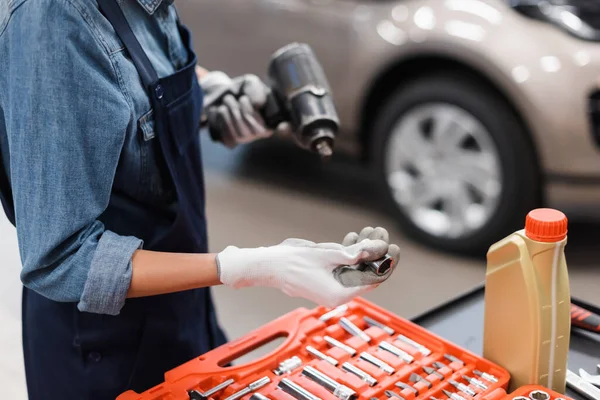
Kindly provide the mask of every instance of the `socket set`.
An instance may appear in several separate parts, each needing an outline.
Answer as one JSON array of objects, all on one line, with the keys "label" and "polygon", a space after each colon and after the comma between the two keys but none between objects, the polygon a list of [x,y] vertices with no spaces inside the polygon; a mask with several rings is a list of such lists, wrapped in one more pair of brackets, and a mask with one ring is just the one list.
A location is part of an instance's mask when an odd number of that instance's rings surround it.
[{"label": "socket set", "polygon": [[[124,393],[116,400],[388,400],[488,400],[505,398],[510,376],[505,369],[449,342],[405,319],[399,317],[363,299],[359,298],[335,309],[316,308],[312,310],[302,308],[293,311],[243,337],[211,351],[167,372],[163,383],[140,394],[130,391]],[[232,361],[282,336],[286,338],[280,347],[270,354],[242,365],[229,366]]]},{"label": "socket set", "polygon": [[571,398],[549,389],[542,386],[536,385],[527,385],[519,388],[501,400],[572,400]]}]

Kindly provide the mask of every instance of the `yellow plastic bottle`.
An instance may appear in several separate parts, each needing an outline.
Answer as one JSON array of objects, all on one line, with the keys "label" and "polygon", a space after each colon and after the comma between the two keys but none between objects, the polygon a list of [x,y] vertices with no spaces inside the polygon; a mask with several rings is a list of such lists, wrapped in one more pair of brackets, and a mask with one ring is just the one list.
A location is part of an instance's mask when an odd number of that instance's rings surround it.
[{"label": "yellow plastic bottle", "polygon": [[567,218],[562,212],[551,209],[535,209],[527,215],[525,229],[516,232],[490,247],[487,256],[484,329],[484,357],[507,369],[511,375],[510,390],[529,384],[539,384],[564,394],[566,386],[567,358],[570,336],[570,294],[568,274],[564,251],[567,240]]}]

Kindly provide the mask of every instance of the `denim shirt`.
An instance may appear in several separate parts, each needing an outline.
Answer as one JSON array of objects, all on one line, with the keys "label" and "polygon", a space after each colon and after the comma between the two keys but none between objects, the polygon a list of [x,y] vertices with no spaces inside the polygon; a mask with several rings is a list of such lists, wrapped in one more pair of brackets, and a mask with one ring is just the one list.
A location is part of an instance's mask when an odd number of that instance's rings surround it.
[{"label": "denim shirt", "polygon": [[[174,215],[176,202],[159,155],[158,139],[154,137],[154,123],[149,98],[137,72],[112,27],[99,11],[96,2],[91,0],[0,0],[0,146],[3,163],[12,188],[22,269],[21,280],[25,286],[52,300],[60,302],[77,302],[80,311],[117,315],[124,304],[132,273],[131,260],[134,252],[169,226]],[[172,74],[186,63],[188,55],[179,35],[176,10],[169,0],[120,0],[121,7],[134,32],[160,77]]]}]

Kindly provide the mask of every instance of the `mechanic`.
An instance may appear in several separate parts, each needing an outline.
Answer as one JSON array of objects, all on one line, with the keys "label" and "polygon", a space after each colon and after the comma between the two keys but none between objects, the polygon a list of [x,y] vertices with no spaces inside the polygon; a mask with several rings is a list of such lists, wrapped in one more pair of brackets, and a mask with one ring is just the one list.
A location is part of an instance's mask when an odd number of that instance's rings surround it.
[{"label": "mechanic", "polygon": [[[112,399],[129,388],[140,392],[164,380],[164,372],[226,342],[216,319],[209,286],[223,284],[237,288],[252,286],[276,287],[289,296],[302,297],[327,306],[336,306],[375,287],[389,277],[394,268],[382,277],[347,266],[391,254],[397,262],[399,251],[383,228],[366,228],[359,234],[351,233],[339,244],[290,239],[270,247],[243,249],[231,246],[217,254],[208,254],[199,130],[204,96],[234,82],[224,74],[197,68],[188,30],[179,22],[172,0],[0,0],[0,197],[9,220],[16,226],[22,263],[23,301],[23,343],[28,392],[31,399]],[[270,137],[257,110],[266,102],[267,87],[255,76],[244,76],[246,91],[206,107],[212,129],[218,129],[237,144]],[[353,283],[343,286],[332,272],[340,266]]]}]

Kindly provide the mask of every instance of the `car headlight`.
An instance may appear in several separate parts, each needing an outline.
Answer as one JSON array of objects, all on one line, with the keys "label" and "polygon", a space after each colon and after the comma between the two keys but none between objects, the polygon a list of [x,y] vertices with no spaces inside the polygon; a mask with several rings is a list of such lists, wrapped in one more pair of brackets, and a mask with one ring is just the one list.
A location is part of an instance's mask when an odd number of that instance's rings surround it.
[{"label": "car headlight", "polygon": [[530,17],[550,22],[565,30],[573,35],[586,40],[600,41],[600,0],[509,0],[511,7],[520,12]]}]

